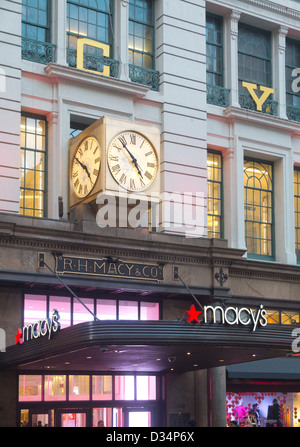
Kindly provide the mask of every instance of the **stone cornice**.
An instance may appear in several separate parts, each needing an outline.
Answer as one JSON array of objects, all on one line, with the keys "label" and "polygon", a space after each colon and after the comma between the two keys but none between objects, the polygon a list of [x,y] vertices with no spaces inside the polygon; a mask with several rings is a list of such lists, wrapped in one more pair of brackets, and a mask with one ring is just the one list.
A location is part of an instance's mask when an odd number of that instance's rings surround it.
[{"label": "stone cornice", "polygon": [[50,252],[63,252],[69,254],[97,256],[117,256],[128,259],[153,260],[157,262],[192,264],[199,264],[230,265],[233,260],[241,259],[244,250],[227,249],[227,241],[221,240],[216,241],[205,238],[199,239],[186,238],[182,236],[167,235],[160,233],[150,233],[146,230],[140,229],[133,230],[127,229],[117,229],[111,228],[100,230],[96,225],[92,225],[89,233],[75,230],[72,223],[55,221],[24,219],[24,223],[22,226],[22,219],[15,218],[15,222],[0,222],[0,242],[2,247],[21,248],[32,250]]},{"label": "stone cornice", "polygon": [[[293,134],[300,134],[300,123],[292,121],[275,116],[252,110],[245,109],[241,107],[230,106],[223,112],[225,117],[236,120],[245,120],[262,125],[262,124],[269,127],[275,127],[278,129],[280,128]],[[211,113],[208,109],[208,114],[212,114]]]},{"label": "stone cornice", "polygon": [[120,94],[128,94],[140,98],[145,96],[149,92],[150,88],[144,85],[121,80],[95,73],[94,73],[52,63],[51,63],[45,67],[45,72],[48,76],[50,78],[57,81],[66,81],[86,84],[93,87],[100,87],[103,89],[107,89],[112,90]]},{"label": "stone cornice", "polygon": [[300,18],[300,11],[287,7],[275,2],[267,0],[241,0],[242,2],[256,6],[285,16],[294,18],[299,20]]},{"label": "stone cornice", "polygon": [[[296,9],[282,5],[278,3],[268,0],[240,0],[241,5],[243,3],[257,7],[286,17],[292,18],[298,20],[300,19],[300,11]],[[230,8],[230,6],[226,0],[218,0],[217,2],[213,1],[213,3],[221,4],[227,8]],[[238,5],[235,4],[231,9],[238,10]]]}]

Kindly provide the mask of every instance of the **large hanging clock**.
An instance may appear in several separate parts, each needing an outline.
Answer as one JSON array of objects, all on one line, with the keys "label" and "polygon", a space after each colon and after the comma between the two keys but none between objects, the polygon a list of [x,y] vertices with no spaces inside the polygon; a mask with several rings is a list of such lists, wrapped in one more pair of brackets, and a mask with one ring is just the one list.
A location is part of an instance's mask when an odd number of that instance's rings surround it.
[{"label": "large hanging clock", "polygon": [[76,150],[73,157],[71,169],[71,181],[75,195],[79,198],[82,199],[86,198],[92,191],[97,181],[100,172],[101,160],[101,150],[100,145],[96,138],[92,137],[86,137],[80,144]]},{"label": "large hanging clock", "polygon": [[138,132],[132,131],[125,131],[116,136],[110,144],[108,148],[107,156],[107,160],[110,172],[115,181],[122,187],[128,191],[133,192],[140,192],[146,190],[152,184],[156,177],[158,170],[158,162],[157,155],[153,146],[148,139]]}]

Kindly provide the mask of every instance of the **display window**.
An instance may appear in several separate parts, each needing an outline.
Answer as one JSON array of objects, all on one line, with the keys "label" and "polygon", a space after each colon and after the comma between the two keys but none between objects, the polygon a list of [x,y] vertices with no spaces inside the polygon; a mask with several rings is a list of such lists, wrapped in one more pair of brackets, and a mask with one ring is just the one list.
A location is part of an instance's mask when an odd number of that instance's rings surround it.
[{"label": "display window", "polygon": [[94,320],[93,313],[98,320],[130,320],[134,321],[141,320],[149,320],[156,321],[160,319],[160,303],[151,301],[125,300],[119,299],[115,300],[98,298],[90,298],[80,297],[80,302],[72,297],[35,294],[24,294],[24,325],[29,325],[49,317],[54,309],[58,311],[60,324],[62,329],[72,325],[78,324]]},{"label": "display window", "polygon": [[80,375],[71,373],[64,375],[46,375],[20,374],[19,379],[19,408],[20,426],[79,427],[133,427],[137,426],[150,427],[159,411],[162,399],[162,380],[159,380],[159,376],[134,374],[126,375],[84,374]]},{"label": "display window", "polygon": [[227,425],[232,426],[247,427],[251,426],[266,427],[300,427],[300,393],[265,392],[256,392],[234,393],[229,392],[226,396],[227,414]]}]

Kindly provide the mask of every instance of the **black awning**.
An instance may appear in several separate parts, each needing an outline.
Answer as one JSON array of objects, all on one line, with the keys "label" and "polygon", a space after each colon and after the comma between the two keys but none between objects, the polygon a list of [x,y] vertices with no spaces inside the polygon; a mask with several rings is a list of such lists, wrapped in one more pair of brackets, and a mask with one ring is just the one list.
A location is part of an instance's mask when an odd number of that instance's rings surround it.
[{"label": "black awning", "polygon": [[181,372],[234,364],[251,361],[285,356],[290,352],[292,343],[292,332],[291,328],[267,326],[258,328],[255,332],[244,326],[228,326],[220,324],[191,324],[184,321],[94,321],[71,326],[59,331],[51,340],[46,336],[31,340],[24,343],[8,347],[5,353],[0,353],[0,369],[16,368],[30,370],[63,370],[70,369],[80,371],[84,370],[97,371],[143,371],[164,372],[172,370]]}]

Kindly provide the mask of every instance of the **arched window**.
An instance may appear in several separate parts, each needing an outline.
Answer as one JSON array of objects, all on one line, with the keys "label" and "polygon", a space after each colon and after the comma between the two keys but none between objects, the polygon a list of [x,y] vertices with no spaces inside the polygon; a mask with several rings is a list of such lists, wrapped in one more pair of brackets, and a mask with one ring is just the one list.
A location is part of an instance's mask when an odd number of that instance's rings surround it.
[{"label": "arched window", "polygon": [[274,258],[273,241],[273,168],[271,163],[262,162],[250,160],[246,160],[244,164],[244,205],[245,227],[245,234],[247,250],[249,255],[256,255],[270,258]]},{"label": "arched window", "polygon": [[112,0],[68,0],[67,5],[67,42],[68,52],[67,59],[70,66],[77,67],[77,39],[84,38],[91,40],[91,45],[86,44],[84,47],[84,68],[86,69],[103,72],[103,49],[92,46],[92,42],[99,42],[109,46],[109,57],[112,57]]},{"label": "arched window", "polygon": [[245,25],[240,25],[239,30],[238,43],[239,81],[240,91],[244,92],[242,85],[242,81],[245,81],[254,83],[268,87],[272,86],[271,55],[272,52],[271,47],[271,34]]}]

